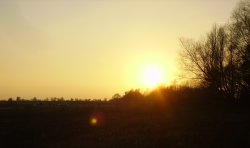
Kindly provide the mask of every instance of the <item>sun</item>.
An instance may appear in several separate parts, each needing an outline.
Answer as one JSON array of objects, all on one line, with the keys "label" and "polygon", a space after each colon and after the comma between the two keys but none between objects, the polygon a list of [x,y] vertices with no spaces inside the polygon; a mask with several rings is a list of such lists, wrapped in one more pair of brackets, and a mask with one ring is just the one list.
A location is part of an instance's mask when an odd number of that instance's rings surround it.
[{"label": "sun", "polygon": [[157,87],[156,86],[161,84],[163,80],[162,77],[162,73],[161,69],[160,69],[156,67],[149,67],[145,69],[144,72],[143,81],[146,86],[146,87],[151,88]]}]

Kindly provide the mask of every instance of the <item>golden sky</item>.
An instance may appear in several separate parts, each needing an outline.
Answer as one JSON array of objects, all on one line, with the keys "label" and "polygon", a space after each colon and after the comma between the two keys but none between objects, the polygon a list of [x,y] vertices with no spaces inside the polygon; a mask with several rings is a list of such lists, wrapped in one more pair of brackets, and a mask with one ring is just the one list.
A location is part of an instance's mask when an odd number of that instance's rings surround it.
[{"label": "golden sky", "polygon": [[233,9],[239,0],[125,0],[31,0],[0,0],[0,99],[19,96],[29,99],[35,96],[39,98],[52,97],[77,98],[109,98],[116,93],[122,93],[133,88],[146,88],[141,79],[143,76],[143,70],[150,66],[159,68],[162,72],[162,83],[168,85],[175,79],[178,72],[178,63],[177,58],[180,48],[179,37],[185,37],[198,39],[208,32],[214,23],[222,24],[227,22]]}]

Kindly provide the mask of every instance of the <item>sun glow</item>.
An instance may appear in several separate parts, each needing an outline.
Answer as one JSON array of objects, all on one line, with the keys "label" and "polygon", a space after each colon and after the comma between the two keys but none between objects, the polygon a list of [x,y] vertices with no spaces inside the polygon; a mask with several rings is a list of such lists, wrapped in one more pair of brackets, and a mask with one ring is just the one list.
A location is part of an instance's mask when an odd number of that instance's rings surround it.
[{"label": "sun glow", "polygon": [[155,67],[149,67],[144,70],[144,74],[143,81],[146,86],[146,87],[150,88],[157,87],[155,86],[160,85],[160,83],[163,83],[162,72],[159,68]]}]

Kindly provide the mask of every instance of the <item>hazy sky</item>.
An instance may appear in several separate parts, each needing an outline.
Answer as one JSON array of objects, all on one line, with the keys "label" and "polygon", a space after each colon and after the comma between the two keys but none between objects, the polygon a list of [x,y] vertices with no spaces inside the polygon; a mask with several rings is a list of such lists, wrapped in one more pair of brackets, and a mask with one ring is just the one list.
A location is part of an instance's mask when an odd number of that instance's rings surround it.
[{"label": "hazy sky", "polygon": [[229,18],[233,9],[239,0],[121,0],[5,0],[0,0],[0,98],[4,99],[19,96],[30,99],[35,96],[39,98],[51,97],[80,98],[109,98],[115,93],[121,93],[133,88],[145,88],[141,79],[144,67],[153,66],[162,67],[163,82],[168,84],[175,78],[175,74],[178,72],[177,59],[178,52],[180,48],[179,38],[184,37],[197,39],[201,37],[210,30],[214,23],[225,23]]}]

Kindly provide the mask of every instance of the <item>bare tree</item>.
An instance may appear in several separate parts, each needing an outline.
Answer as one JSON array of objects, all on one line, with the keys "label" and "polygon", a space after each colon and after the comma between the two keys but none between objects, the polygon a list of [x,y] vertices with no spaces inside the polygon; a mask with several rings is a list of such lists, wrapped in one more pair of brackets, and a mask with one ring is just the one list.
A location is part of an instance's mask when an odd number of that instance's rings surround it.
[{"label": "bare tree", "polygon": [[208,86],[214,89],[220,90],[223,89],[223,79],[225,59],[225,51],[227,39],[227,35],[223,27],[220,27],[214,26],[212,30],[203,41],[197,41],[181,39],[181,43],[183,47],[184,51],[181,55],[182,59],[185,69],[186,70],[192,73],[195,77],[196,78],[200,80]]},{"label": "bare tree", "polygon": [[246,91],[246,92],[249,97],[250,93],[250,83],[249,79],[250,75],[250,27],[250,0],[244,0],[239,3],[235,10],[234,10],[230,20],[230,30],[231,36],[232,36],[230,41],[232,46],[232,54],[233,58],[232,62],[237,72],[239,78],[238,85],[241,90]]},{"label": "bare tree", "polygon": [[250,0],[246,0],[242,1],[238,4],[231,17],[230,24],[231,22],[231,32],[233,36],[237,46],[243,48],[244,48],[249,44],[250,40]]},{"label": "bare tree", "polygon": [[190,72],[195,78],[207,86],[211,88],[229,95],[235,98],[239,98],[240,94],[243,89],[247,91],[249,96],[250,89],[249,91],[250,83],[249,79],[250,77],[250,0],[244,0],[239,3],[233,13],[229,24],[225,26],[214,26],[210,33],[208,33],[204,40],[197,41],[191,40],[187,40],[181,39],[181,43],[184,49],[181,54],[182,63],[186,71]]}]

